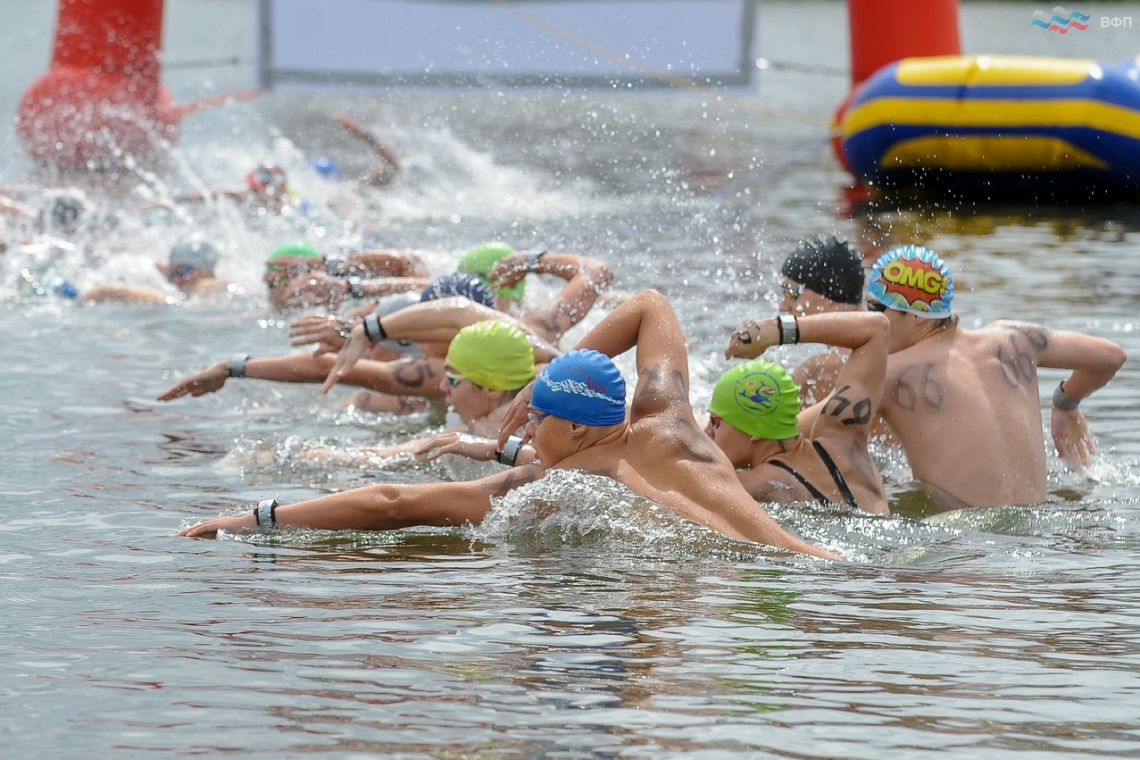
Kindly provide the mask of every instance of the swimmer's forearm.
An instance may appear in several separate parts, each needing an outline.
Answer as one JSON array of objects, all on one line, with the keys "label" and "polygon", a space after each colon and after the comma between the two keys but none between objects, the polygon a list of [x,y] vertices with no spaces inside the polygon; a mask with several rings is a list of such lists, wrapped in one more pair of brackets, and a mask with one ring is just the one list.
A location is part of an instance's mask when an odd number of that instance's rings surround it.
[{"label": "swimmer's forearm", "polygon": [[859,311],[820,314],[802,317],[797,320],[800,336],[799,343],[817,343],[855,350],[863,347],[872,341],[880,341],[885,347],[889,341],[890,330],[888,318],[881,313]]},{"label": "swimmer's forearm", "polygon": [[245,365],[245,378],[294,383],[319,383],[325,380],[335,359],[332,355],[313,356],[308,353],[277,357],[251,358]]}]

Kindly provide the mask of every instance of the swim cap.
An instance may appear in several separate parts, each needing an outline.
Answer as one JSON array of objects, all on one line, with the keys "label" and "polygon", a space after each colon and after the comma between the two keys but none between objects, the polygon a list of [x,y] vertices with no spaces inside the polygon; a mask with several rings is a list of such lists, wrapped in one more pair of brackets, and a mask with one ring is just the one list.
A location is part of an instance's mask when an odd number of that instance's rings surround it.
[{"label": "swim cap", "polygon": [[320,254],[309,243],[302,241],[291,241],[280,245],[273,251],[269,257],[266,267],[267,271],[271,271],[273,268],[272,262],[278,258],[287,257],[299,257],[320,258]]},{"label": "swim cap", "polygon": [[844,240],[840,240],[833,234],[825,238],[821,237],[800,241],[796,248],[784,261],[781,272],[784,276],[836,302],[848,304],[858,304],[862,298],[864,283],[864,271],[861,256]]},{"label": "swim cap", "polygon": [[767,440],[781,440],[795,437],[798,433],[796,425],[800,404],[799,387],[780,365],[764,360],[752,360],[736,366],[724,373],[716,383],[708,410],[750,437]]},{"label": "swim cap", "polygon": [[341,174],[336,164],[328,158],[323,156],[317,158],[310,162],[310,166],[320,175],[329,179],[336,180],[341,179]]},{"label": "swim cap", "polygon": [[40,219],[47,231],[68,234],[73,234],[79,231],[86,221],[91,209],[82,193],[77,190],[69,190],[51,194],[46,204],[40,213]]},{"label": "swim cap", "polygon": [[922,318],[937,319],[950,316],[953,296],[953,283],[951,274],[940,257],[934,252],[922,247],[907,245],[892,250],[882,255],[872,267],[867,288],[867,295],[891,309],[906,312]]},{"label": "swim cap", "polygon": [[451,273],[437,278],[424,288],[420,297],[421,302],[429,301],[450,296],[463,296],[494,309],[494,297],[489,289],[479,280],[469,275],[457,273]]},{"label": "swim cap", "polygon": [[169,255],[169,266],[174,267],[182,265],[191,266],[213,275],[219,256],[218,250],[209,242],[196,234],[177,242],[171,249]]},{"label": "swim cap", "polygon": [[276,165],[261,163],[247,174],[247,183],[250,189],[256,192],[264,192],[270,194],[280,194],[285,192],[287,182],[285,174],[281,168]]},{"label": "swim cap", "polygon": [[535,409],[576,423],[597,426],[613,425],[624,421],[626,413],[625,403],[626,391],[625,381],[616,366],[609,357],[591,349],[576,349],[556,358],[540,373],[534,384],[530,405]]},{"label": "swim cap", "polygon": [[[457,265],[457,272],[476,276],[490,288],[492,284],[489,278],[489,273],[500,260],[514,252],[514,248],[507,243],[499,241],[486,241],[472,249],[462,256]],[[500,297],[510,300],[522,300],[525,293],[525,279],[512,286],[505,288],[492,288],[492,292],[496,297]]]},{"label": "swim cap", "polygon": [[496,320],[486,320],[463,328],[452,341],[447,352],[447,362],[466,378],[480,387],[500,391],[517,390],[531,381],[535,375],[535,365],[533,349],[522,330],[511,324]]}]

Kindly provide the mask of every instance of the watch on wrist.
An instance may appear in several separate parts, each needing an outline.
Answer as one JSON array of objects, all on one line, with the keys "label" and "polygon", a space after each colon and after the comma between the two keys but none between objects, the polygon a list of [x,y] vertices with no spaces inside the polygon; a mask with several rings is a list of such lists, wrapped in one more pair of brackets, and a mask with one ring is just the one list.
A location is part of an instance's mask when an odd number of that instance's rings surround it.
[{"label": "watch on wrist", "polygon": [[511,435],[508,440],[502,451],[495,451],[495,457],[496,461],[508,467],[514,467],[516,464],[517,457],[522,444],[522,437]]},{"label": "watch on wrist", "polygon": [[1078,408],[1080,400],[1069,396],[1064,390],[1063,380],[1055,390],[1053,394],[1052,401],[1053,405],[1066,411],[1072,411]]},{"label": "watch on wrist", "polygon": [[345,275],[347,270],[347,265],[345,259],[338,254],[326,256],[324,263],[324,271],[331,276],[340,277]]},{"label": "watch on wrist", "polygon": [[253,511],[253,513],[257,526],[263,528],[272,528],[276,527],[276,523],[275,512],[279,505],[276,499],[263,499],[258,501]]},{"label": "watch on wrist", "polygon": [[360,299],[365,297],[362,278],[358,276],[351,276],[347,278],[348,288],[348,294],[355,298]]},{"label": "watch on wrist", "polygon": [[231,356],[227,363],[228,376],[232,378],[241,378],[245,377],[246,369],[247,364],[250,358],[249,354],[243,353],[238,353]]}]

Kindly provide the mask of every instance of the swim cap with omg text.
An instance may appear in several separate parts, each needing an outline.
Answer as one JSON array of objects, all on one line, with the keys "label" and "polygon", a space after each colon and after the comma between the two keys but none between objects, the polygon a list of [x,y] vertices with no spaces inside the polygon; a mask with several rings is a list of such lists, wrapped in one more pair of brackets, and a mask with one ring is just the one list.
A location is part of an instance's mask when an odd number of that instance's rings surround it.
[{"label": "swim cap with omg text", "polygon": [[952,277],[944,262],[936,253],[925,248],[911,245],[906,245],[892,250],[882,255],[873,266],[868,279],[867,295],[890,309],[906,312],[925,319],[939,319],[950,316],[954,289]]}]

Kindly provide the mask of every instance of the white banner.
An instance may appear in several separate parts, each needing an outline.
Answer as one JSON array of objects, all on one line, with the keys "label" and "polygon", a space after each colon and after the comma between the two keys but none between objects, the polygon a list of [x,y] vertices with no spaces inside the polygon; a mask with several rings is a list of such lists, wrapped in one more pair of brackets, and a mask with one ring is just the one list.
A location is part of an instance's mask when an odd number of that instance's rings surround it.
[{"label": "white banner", "polygon": [[259,0],[259,85],[264,89],[307,87],[477,86],[658,87],[697,85],[711,87],[750,88],[755,78],[754,49],[757,0]]}]

